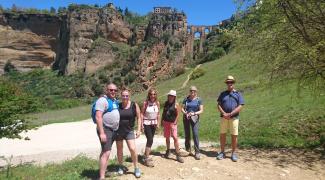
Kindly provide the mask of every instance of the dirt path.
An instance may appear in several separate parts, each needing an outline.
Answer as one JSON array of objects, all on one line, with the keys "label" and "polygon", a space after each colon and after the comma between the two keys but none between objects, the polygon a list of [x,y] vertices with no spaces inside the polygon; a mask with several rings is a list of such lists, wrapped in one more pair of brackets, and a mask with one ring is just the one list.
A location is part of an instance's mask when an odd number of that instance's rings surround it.
[{"label": "dirt path", "polygon": [[[259,179],[276,180],[280,179],[305,180],[309,179],[312,180],[325,179],[325,160],[320,158],[320,154],[314,152],[292,151],[281,150],[271,151],[254,149],[248,150],[240,150],[239,152],[240,158],[238,162],[232,162],[229,158],[219,161],[215,158],[217,149],[211,147],[202,148],[202,156],[201,160],[196,160],[191,156],[185,157],[185,163],[181,164],[175,161],[175,156],[171,159],[166,159],[162,157],[163,152],[155,153],[153,157],[155,164],[156,164],[154,168],[150,168],[140,165],[143,175],[141,179],[200,179],[226,179],[261,180]],[[135,179],[132,173],[133,168],[129,162],[125,164],[130,169],[127,175],[123,175],[117,179]],[[229,151],[227,155],[231,155]]]},{"label": "dirt path", "polygon": [[185,88],[188,83],[190,79],[190,77],[196,69],[198,69],[201,65],[202,64],[198,64],[192,71],[190,74],[188,74],[187,78],[182,85],[180,89],[181,89]]},{"label": "dirt path", "polygon": [[[239,161],[235,163],[228,158],[219,162],[215,158],[217,149],[211,146],[212,143],[202,143],[202,159],[198,161],[190,156],[185,158],[185,164],[180,164],[174,160],[162,158],[161,156],[163,152],[157,152],[153,153],[153,157],[156,167],[150,168],[140,165],[143,174],[142,179],[242,179],[246,180],[254,179],[325,179],[325,161],[320,152],[307,152],[296,150],[276,150],[276,151],[252,149],[239,150]],[[80,154],[96,159],[98,158],[100,148],[94,125],[90,119],[85,121],[53,124],[43,126],[38,129],[27,132],[24,136],[28,136],[31,140],[3,139],[0,140],[0,156],[10,157],[12,154],[12,165],[24,163],[46,164],[52,162],[59,163],[65,160],[70,159]],[[139,154],[143,154],[146,140],[143,134],[136,142]],[[126,162],[126,166],[130,169],[127,175],[119,177],[117,179],[135,179],[132,173],[133,169],[130,162]],[[160,136],[155,136],[153,148],[166,144],[164,138]],[[111,158],[116,158],[116,148],[114,143]],[[129,155],[127,148],[124,148],[124,155]],[[6,162],[2,160],[0,166],[6,165]],[[182,138],[179,143],[184,146],[184,141]]]}]

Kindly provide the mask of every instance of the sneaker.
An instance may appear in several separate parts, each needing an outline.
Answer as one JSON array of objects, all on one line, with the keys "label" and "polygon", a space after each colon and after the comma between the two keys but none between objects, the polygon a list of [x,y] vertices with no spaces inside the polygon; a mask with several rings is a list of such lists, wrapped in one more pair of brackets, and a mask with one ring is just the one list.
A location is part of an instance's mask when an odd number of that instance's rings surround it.
[{"label": "sneaker", "polygon": [[217,160],[221,160],[225,158],[225,153],[224,152],[220,152],[217,156],[216,158]]},{"label": "sneaker", "polygon": [[168,159],[170,158],[170,150],[166,150],[166,154],[165,152],[164,156],[167,160]]},{"label": "sneaker", "polygon": [[184,162],[183,158],[179,155],[177,155],[176,158],[178,162],[183,163],[184,163]]},{"label": "sneaker", "polygon": [[154,167],[154,165],[152,159],[146,158],[144,160],[144,165],[148,167]]},{"label": "sneaker", "polygon": [[139,168],[135,168],[134,173],[134,174],[136,178],[140,178],[141,176],[141,172]]},{"label": "sneaker", "polygon": [[118,169],[117,174],[119,175],[123,175],[124,173],[124,171],[122,167],[120,166]]},{"label": "sneaker", "polygon": [[200,160],[200,154],[199,153],[195,153],[194,159],[195,158],[196,160]]},{"label": "sneaker", "polygon": [[231,158],[231,159],[233,162],[237,162],[238,160],[238,158],[236,154],[234,153],[232,153]]}]

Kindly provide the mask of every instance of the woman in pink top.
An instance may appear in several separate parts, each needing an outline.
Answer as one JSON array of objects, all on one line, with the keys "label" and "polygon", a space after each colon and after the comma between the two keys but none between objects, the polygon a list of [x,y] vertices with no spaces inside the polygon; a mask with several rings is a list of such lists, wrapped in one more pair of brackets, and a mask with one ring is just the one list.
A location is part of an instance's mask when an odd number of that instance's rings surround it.
[{"label": "woman in pink top", "polygon": [[152,89],[149,89],[146,101],[143,104],[142,110],[141,112],[142,116],[143,128],[147,140],[144,157],[144,164],[149,167],[153,167],[154,165],[152,161],[153,160],[149,158],[149,155],[151,151],[151,147],[153,143],[153,139],[156,129],[160,127],[160,119],[159,110],[160,104],[157,98],[157,92],[154,88],[150,88]]}]

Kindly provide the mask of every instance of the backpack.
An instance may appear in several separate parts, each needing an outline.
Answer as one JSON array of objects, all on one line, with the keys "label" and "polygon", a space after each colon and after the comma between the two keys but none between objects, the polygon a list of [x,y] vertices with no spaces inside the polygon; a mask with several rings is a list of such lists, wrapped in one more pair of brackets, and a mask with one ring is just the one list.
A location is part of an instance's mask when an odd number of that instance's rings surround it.
[{"label": "backpack", "polygon": [[[135,123],[135,119],[137,115],[136,108],[136,103],[132,101],[131,102],[130,107],[132,111],[134,118],[133,119],[129,121],[130,126],[133,127],[134,127]],[[120,107],[122,107],[122,103],[120,101],[119,106]]]},{"label": "backpack", "polygon": [[[117,106],[117,109],[119,105],[118,100],[113,100],[105,96],[104,98],[106,99],[108,103],[108,107],[107,108],[103,113],[103,115],[108,112],[110,112],[114,110],[113,107],[114,102]],[[98,100],[97,98],[93,103],[92,105],[91,116],[94,123],[96,124],[96,103]]]}]

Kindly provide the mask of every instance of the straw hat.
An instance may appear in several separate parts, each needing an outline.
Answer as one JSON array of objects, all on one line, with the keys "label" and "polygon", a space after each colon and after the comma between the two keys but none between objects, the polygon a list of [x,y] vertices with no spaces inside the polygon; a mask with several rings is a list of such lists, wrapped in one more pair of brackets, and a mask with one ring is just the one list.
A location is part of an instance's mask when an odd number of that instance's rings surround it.
[{"label": "straw hat", "polygon": [[168,95],[173,96],[177,97],[176,96],[176,91],[174,90],[170,90],[168,94]]},{"label": "straw hat", "polygon": [[190,91],[197,91],[197,90],[196,86],[191,86],[190,89]]},{"label": "straw hat", "polygon": [[229,75],[228,75],[225,81],[225,83],[230,82],[234,82],[235,84],[235,78],[233,76]]}]

